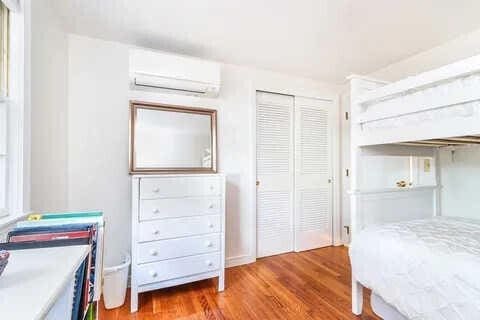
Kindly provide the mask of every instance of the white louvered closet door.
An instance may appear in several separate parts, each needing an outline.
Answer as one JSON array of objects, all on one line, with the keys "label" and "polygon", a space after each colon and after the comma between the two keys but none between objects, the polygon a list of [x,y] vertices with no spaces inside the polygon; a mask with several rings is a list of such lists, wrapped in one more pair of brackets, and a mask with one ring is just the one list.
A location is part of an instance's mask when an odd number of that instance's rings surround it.
[{"label": "white louvered closet door", "polygon": [[293,251],[293,180],[294,176],[293,159],[293,114],[294,100],[293,96],[261,92],[257,92],[256,133],[257,157],[257,257],[261,257]]},{"label": "white louvered closet door", "polygon": [[332,245],[332,218],[333,208],[332,169],[331,150],[332,132],[331,128],[333,103],[330,101],[299,97],[295,97],[295,251],[302,251]]}]

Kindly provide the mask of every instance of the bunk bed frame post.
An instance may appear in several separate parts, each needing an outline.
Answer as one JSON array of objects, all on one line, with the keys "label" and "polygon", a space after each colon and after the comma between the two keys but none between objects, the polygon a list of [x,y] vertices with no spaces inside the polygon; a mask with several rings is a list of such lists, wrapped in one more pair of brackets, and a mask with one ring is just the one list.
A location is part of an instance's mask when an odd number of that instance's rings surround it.
[{"label": "bunk bed frame post", "polygon": [[442,191],[441,172],[441,166],[439,153],[439,149],[435,148],[434,154],[435,168],[435,175],[436,187],[434,191],[434,200],[433,207],[434,209],[433,214],[435,216],[440,216],[441,214],[441,195]]},{"label": "bunk bed frame post", "polygon": [[360,282],[359,282],[355,279],[353,275],[352,276],[352,313],[356,315],[360,315],[362,314],[363,304],[363,287]]},{"label": "bunk bed frame post", "polygon": [[[353,239],[355,232],[359,230],[361,225],[360,221],[358,221],[359,215],[358,213],[360,209],[358,205],[360,195],[355,192],[358,188],[358,180],[359,176],[358,173],[359,172],[358,167],[361,151],[359,147],[357,147],[352,143],[351,158],[351,198],[350,210],[351,214],[351,240]],[[357,281],[352,272],[352,311],[355,315],[359,315],[362,313],[363,303],[363,287],[360,282]],[[352,135],[352,142],[354,141],[354,135]],[[354,130],[351,131],[354,133]]]},{"label": "bunk bed frame post", "polygon": [[[350,109],[351,119],[350,144],[351,148],[350,150],[351,158],[350,165],[351,169],[350,184],[350,203],[351,241],[353,240],[357,231],[361,229],[362,224],[361,217],[361,209],[359,205],[361,195],[357,192],[361,185],[360,181],[359,168],[361,165],[361,158],[362,150],[359,146],[358,138],[361,132],[361,128],[357,121],[360,111],[360,105],[356,103],[357,96],[365,92],[374,89],[385,84],[385,82],[354,75],[348,77],[350,94]],[[361,315],[363,307],[363,285],[357,280],[352,271],[352,313],[356,315]]]}]

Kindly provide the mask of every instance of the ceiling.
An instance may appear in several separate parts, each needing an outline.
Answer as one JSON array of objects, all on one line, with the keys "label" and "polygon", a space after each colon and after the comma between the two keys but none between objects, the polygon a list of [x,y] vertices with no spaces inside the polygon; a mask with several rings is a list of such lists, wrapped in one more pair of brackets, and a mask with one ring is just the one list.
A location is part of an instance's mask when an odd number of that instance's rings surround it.
[{"label": "ceiling", "polygon": [[137,45],[231,63],[252,66],[330,82],[340,83],[351,73],[368,74],[392,63],[445,42],[460,35],[480,28],[480,1],[475,0],[243,0],[50,0],[67,31],[84,35],[129,43]]}]

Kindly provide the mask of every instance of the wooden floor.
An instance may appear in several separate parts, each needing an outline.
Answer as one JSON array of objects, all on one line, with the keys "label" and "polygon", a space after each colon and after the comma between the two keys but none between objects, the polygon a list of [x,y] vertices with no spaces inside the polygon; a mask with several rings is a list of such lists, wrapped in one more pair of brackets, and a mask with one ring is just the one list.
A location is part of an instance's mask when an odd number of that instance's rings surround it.
[{"label": "wooden floor", "polygon": [[343,319],[378,319],[370,309],[369,292],[365,293],[364,311],[362,316],[356,317],[351,313],[350,278],[350,268],[347,249],[343,247],[330,247],[299,253],[291,253],[260,259],[256,263],[227,269],[226,274],[226,290],[220,294],[216,290],[216,280],[207,280],[172,288],[141,294],[139,300],[139,311],[133,314],[129,313],[129,296],[123,307],[111,310],[105,310],[102,303],[100,309],[100,320],[133,319],[137,320],[164,319],[304,319],[338,320]]}]

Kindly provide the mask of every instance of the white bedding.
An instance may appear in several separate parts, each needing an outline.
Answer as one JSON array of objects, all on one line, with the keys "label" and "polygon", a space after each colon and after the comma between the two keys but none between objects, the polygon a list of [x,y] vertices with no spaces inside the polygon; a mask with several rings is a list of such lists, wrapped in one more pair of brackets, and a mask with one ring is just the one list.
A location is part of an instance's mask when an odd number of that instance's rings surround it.
[{"label": "white bedding", "polygon": [[437,217],[430,219],[416,220],[383,225],[366,228],[355,235],[350,248],[350,255],[353,274],[358,281],[375,292],[409,319],[456,319],[472,320],[480,318],[480,221],[445,217]]}]

